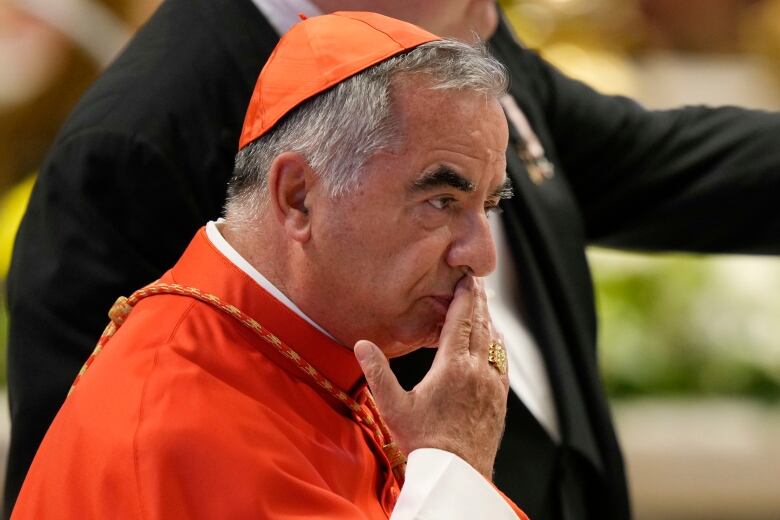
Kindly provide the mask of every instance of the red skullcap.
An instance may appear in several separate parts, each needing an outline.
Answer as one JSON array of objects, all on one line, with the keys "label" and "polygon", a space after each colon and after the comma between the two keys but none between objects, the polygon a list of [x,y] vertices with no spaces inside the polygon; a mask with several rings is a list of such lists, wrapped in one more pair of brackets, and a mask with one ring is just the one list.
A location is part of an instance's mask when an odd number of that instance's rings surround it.
[{"label": "red skullcap", "polygon": [[260,74],[249,104],[239,142],[240,149],[270,130],[281,118],[303,102],[348,78],[384,60],[428,42],[441,39],[437,36],[409,23],[374,13],[362,12],[337,12],[332,14],[309,18],[297,24],[280,40]]}]

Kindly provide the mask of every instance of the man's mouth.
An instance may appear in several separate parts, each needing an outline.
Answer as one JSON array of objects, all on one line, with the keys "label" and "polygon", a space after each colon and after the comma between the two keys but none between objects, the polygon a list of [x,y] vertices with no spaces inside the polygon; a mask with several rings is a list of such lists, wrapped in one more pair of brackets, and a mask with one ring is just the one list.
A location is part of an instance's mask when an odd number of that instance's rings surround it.
[{"label": "man's mouth", "polygon": [[447,315],[446,314],[453,299],[453,295],[434,295],[430,297],[434,303],[434,305],[437,309],[441,311],[443,315]]}]

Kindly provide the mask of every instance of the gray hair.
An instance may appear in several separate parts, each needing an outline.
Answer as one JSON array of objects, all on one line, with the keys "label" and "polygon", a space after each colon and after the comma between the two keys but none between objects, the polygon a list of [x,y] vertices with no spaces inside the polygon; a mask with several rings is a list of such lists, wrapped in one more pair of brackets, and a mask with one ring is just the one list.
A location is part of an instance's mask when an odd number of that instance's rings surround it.
[{"label": "gray hair", "polygon": [[294,151],[304,156],[332,196],[338,197],[348,193],[356,186],[362,166],[377,152],[394,149],[402,143],[402,136],[396,119],[391,112],[391,88],[394,81],[406,76],[421,75],[425,78],[425,87],[436,90],[468,90],[498,98],[507,91],[508,81],[503,65],[489,55],[483,44],[471,45],[453,40],[438,40],[423,44],[407,52],[390,58],[347,79],[330,89],[308,100],[289,113],[270,131],[241,149],[236,155],[233,176],[229,183],[226,211],[232,218],[249,219],[259,215],[268,199],[267,174],[274,159],[283,152]]}]

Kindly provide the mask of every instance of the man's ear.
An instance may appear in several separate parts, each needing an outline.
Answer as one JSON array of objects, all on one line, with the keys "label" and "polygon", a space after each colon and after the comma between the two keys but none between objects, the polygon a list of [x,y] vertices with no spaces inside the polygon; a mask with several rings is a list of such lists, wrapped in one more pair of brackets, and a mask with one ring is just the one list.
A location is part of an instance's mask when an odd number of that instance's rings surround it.
[{"label": "man's ear", "polygon": [[279,223],[283,225],[286,233],[291,238],[300,242],[305,242],[309,239],[311,230],[311,221],[307,205],[307,199],[317,177],[306,160],[301,154],[294,152],[284,152],[275,158],[270,167],[268,174],[268,183],[271,208]]}]

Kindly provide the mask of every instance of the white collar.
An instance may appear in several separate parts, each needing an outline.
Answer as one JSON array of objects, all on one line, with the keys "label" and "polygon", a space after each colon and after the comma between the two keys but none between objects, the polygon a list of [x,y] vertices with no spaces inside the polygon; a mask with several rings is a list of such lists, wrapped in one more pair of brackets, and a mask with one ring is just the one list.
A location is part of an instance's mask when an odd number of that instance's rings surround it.
[{"label": "white collar", "polygon": [[298,307],[287,296],[265,277],[235,250],[225,239],[216,224],[224,223],[223,219],[219,219],[217,222],[211,221],[206,224],[206,234],[211,243],[232,263],[246,274],[271,295],[324,334],[334,340],[336,339],[310,318]]},{"label": "white collar", "polygon": [[294,25],[300,22],[299,13],[301,13],[308,17],[316,16],[322,14],[321,11],[308,0],[252,0],[256,6],[272,25],[279,35],[283,35]]}]

